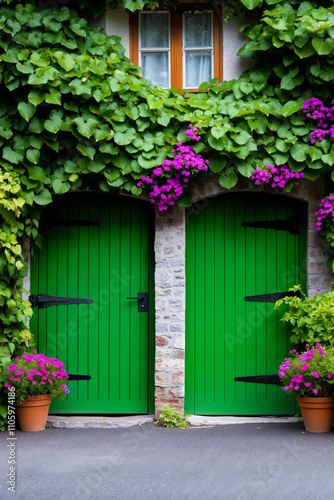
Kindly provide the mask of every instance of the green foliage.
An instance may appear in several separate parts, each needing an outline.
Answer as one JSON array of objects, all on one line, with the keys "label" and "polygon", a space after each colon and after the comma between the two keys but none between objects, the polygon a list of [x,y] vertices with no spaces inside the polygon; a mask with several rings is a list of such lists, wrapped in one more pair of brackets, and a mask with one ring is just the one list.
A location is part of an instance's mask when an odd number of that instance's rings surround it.
[{"label": "green foliage", "polygon": [[292,343],[296,344],[303,343],[314,344],[318,342],[329,345],[333,343],[334,335],[334,288],[330,291],[326,293],[317,293],[312,297],[307,297],[302,291],[300,285],[296,285],[288,291],[301,292],[302,296],[287,296],[277,301],[275,305],[275,309],[279,308],[284,304],[288,306],[288,310],[282,315],[281,321],[291,323],[293,334],[290,339]]},{"label": "green foliage", "polygon": [[179,411],[178,411],[174,408],[170,408],[168,404],[164,404],[162,408],[159,416],[162,421],[162,425],[166,427],[178,427],[183,429],[184,428],[188,427],[188,425],[186,421],[181,415]]}]

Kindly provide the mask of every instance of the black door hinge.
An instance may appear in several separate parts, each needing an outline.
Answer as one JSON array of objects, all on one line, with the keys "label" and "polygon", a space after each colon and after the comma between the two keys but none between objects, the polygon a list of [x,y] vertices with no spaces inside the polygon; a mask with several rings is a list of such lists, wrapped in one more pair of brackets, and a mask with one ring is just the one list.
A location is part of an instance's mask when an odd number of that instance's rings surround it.
[{"label": "black door hinge", "polygon": [[58,305],[84,304],[89,304],[95,301],[92,299],[71,298],[67,297],[60,297],[43,294],[39,294],[37,295],[32,295],[28,298],[33,307],[45,308]]},{"label": "black door hinge", "polygon": [[257,383],[270,384],[274,385],[283,386],[283,384],[280,380],[278,375],[276,374],[272,374],[270,375],[246,376],[244,377],[235,377],[234,380],[237,381],[248,382]]},{"label": "black door hinge", "polygon": [[295,296],[300,297],[300,292],[298,291],[296,292],[288,291],[286,292],[280,292],[268,294],[255,295],[251,296],[247,296],[243,299],[246,301],[252,301],[271,302],[275,302],[280,299],[284,298],[286,296]]},{"label": "black door hinge", "polygon": [[242,222],[241,226],[248,227],[274,229],[278,230],[287,231],[294,235],[299,233],[299,226],[297,217],[293,216],[286,220],[266,221],[258,221]]}]

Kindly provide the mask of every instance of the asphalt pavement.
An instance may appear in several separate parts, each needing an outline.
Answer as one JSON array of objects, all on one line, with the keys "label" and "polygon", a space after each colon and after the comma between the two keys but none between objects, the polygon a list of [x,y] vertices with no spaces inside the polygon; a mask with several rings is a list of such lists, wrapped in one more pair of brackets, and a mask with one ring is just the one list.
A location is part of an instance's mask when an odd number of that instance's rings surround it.
[{"label": "asphalt pavement", "polygon": [[[213,499],[232,500],[332,500],[334,496],[334,430],[327,434],[312,434],[305,432],[302,423],[257,424],[253,423],[210,427],[193,427],[182,430],[174,428],[169,429],[149,424],[128,428],[106,429],[64,429],[48,428],[44,431],[35,433],[15,432],[14,440],[6,431],[0,434],[0,500],[106,500],[209,500]],[[8,491],[10,478],[15,482],[15,491]],[[14,459],[15,465],[7,463]]]}]

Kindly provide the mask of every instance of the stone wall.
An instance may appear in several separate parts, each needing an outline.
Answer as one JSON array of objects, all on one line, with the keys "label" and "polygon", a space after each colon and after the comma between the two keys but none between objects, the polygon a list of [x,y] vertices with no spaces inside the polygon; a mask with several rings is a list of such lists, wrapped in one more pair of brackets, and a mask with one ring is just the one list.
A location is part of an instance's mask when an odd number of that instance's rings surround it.
[{"label": "stone wall", "polygon": [[[156,416],[159,415],[161,406],[166,403],[182,412],[184,407],[184,366],[185,344],[185,235],[187,222],[184,208],[174,207],[163,213],[157,211],[156,218],[155,253],[156,261],[155,286],[156,304],[156,361],[155,378]],[[329,289],[333,280],[333,276],[326,268],[327,253],[324,244],[317,231],[308,225],[307,248],[307,295],[313,295],[319,287],[323,293]],[[210,203],[210,198],[225,193],[245,191],[249,190],[246,182],[241,179],[233,190],[228,190],[221,187],[216,176],[211,176],[194,186],[192,194],[195,210],[200,211]],[[314,182],[305,180],[293,188],[292,192],[282,195],[305,201],[308,205],[308,223],[310,221],[318,207],[324,191],[324,184],[321,180]],[[253,191],[273,193],[272,189],[262,187]]]},{"label": "stone wall", "polygon": [[156,417],[160,412],[160,408],[166,403],[183,412],[184,385],[185,322],[185,225],[184,208],[174,207],[163,213],[157,211],[156,218],[155,252],[156,264],[155,277],[156,321],[155,383]]}]

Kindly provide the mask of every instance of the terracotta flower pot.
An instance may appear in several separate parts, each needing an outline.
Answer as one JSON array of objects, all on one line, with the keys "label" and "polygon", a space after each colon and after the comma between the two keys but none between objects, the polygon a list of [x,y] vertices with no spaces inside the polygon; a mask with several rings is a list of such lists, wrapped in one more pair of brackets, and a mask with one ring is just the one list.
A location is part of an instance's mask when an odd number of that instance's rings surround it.
[{"label": "terracotta flower pot", "polygon": [[299,397],[297,400],[302,413],[304,424],[306,431],[313,433],[325,433],[330,431],[333,423],[334,407],[334,397],[315,398],[309,397]]},{"label": "terracotta flower pot", "polygon": [[51,401],[51,397],[50,393],[45,395],[41,395],[29,397],[25,399],[23,403],[16,405],[16,415],[19,426],[22,431],[31,432],[41,431],[45,430],[46,423],[48,414]]}]

